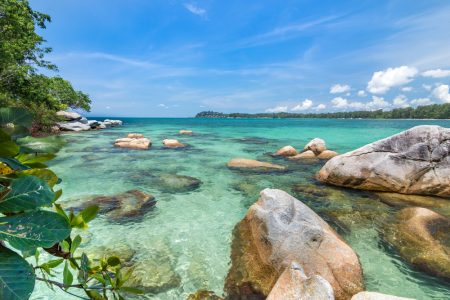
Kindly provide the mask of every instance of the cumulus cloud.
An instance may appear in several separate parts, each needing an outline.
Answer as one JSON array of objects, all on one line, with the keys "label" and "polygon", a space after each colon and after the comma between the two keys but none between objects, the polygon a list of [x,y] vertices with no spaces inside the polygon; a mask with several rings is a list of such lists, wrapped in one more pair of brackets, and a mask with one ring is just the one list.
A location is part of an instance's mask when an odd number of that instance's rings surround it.
[{"label": "cumulus cloud", "polygon": [[409,106],[408,101],[406,97],[407,96],[402,95],[398,95],[393,101],[393,105],[396,107],[400,107],[404,108]]},{"label": "cumulus cloud", "polygon": [[317,104],[316,110],[322,110],[326,108],[326,105],[324,104],[319,104],[318,106]]},{"label": "cumulus cloud", "polygon": [[351,87],[349,85],[345,84],[344,85],[338,84],[334,84],[330,89],[330,93],[332,94],[341,93],[345,93],[350,91],[351,89]]},{"label": "cumulus cloud", "polygon": [[165,104],[161,103],[162,104],[158,104],[157,107],[165,108],[169,108],[170,107]]},{"label": "cumulus cloud", "polygon": [[183,5],[187,10],[193,14],[200,16],[205,16],[207,12],[205,9],[201,8],[198,6],[194,4],[190,3],[187,3]]},{"label": "cumulus cloud", "polygon": [[432,85],[423,84],[422,86],[425,90],[430,91],[432,89]]},{"label": "cumulus cloud", "polygon": [[288,111],[288,107],[286,106],[277,106],[273,108],[269,108],[264,111],[268,113],[273,113],[286,112]]},{"label": "cumulus cloud", "polygon": [[372,97],[372,101],[371,101],[367,103],[367,107],[370,109],[380,109],[385,108],[390,106],[390,103],[386,101],[385,101],[383,97],[373,96]]},{"label": "cumulus cloud", "polygon": [[419,98],[417,99],[411,100],[411,104],[414,106],[429,105],[434,103],[428,98]]},{"label": "cumulus cloud", "polygon": [[403,87],[402,86],[401,91],[405,92],[409,92],[413,90],[413,87],[409,86],[405,86],[407,87]]},{"label": "cumulus cloud", "polygon": [[433,70],[429,70],[422,73],[422,76],[427,77],[437,78],[441,78],[450,76],[450,70],[435,69]]},{"label": "cumulus cloud", "polygon": [[290,110],[292,111],[301,111],[309,109],[312,107],[313,103],[314,102],[309,99],[306,99],[299,104],[295,106]]},{"label": "cumulus cloud", "polygon": [[359,90],[357,94],[359,97],[364,97],[366,94],[364,90]]},{"label": "cumulus cloud", "polygon": [[376,94],[382,94],[386,92],[392,88],[392,87],[399,86],[406,84],[412,81],[415,76],[416,76],[418,72],[417,68],[405,66],[395,68],[389,68],[382,71],[378,71],[373,74],[372,79],[368,82],[367,89],[370,92]]},{"label": "cumulus cloud", "polygon": [[359,102],[350,102],[346,99],[341,97],[337,97],[333,99],[332,100],[333,107],[338,108],[350,108],[359,109],[364,108],[365,105],[363,103]]},{"label": "cumulus cloud", "polygon": [[450,103],[449,85],[442,84],[438,86],[433,90],[433,96],[445,103]]}]

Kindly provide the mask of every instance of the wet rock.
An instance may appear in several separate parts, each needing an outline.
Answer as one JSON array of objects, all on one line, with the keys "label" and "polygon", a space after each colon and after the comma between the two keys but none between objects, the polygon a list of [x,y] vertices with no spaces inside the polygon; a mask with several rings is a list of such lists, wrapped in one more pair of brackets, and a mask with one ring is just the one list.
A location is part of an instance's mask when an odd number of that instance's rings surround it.
[{"label": "wet rock", "polygon": [[388,191],[409,194],[433,195],[450,198],[450,129],[437,126],[424,125],[415,127],[385,139],[369,144],[358,149],[330,159],[318,173],[317,178],[322,181],[330,184],[358,189],[380,191]]},{"label": "wet rock", "polygon": [[396,215],[395,223],[387,225],[385,237],[388,242],[394,246],[402,258],[418,268],[432,275],[450,279],[450,219],[428,209],[419,207],[411,207],[400,210]]},{"label": "wet rock", "polygon": [[184,144],[175,139],[164,139],[163,141],[163,145],[167,148],[182,148],[186,147],[186,144]]},{"label": "wet rock", "polygon": [[314,139],[307,143],[304,148],[305,151],[309,150],[313,152],[317,155],[318,155],[324,151],[327,150],[325,141],[319,138],[314,138]]},{"label": "wet rock", "polygon": [[139,190],[131,190],[124,193],[111,196],[101,196],[95,197],[83,202],[80,206],[80,210],[91,205],[99,205],[99,214],[105,214],[110,220],[118,221],[132,219],[134,220],[138,217],[143,215],[156,205],[156,199],[151,195]]},{"label": "wet rock", "polygon": [[329,150],[326,150],[322,151],[318,156],[317,154],[317,158],[322,159],[330,159],[338,155],[338,153],[334,151]]},{"label": "wet rock", "polygon": [[103,124],[107,127],[111,127],[120,126],[124,123],[120,120],[115,120],[105,119],[103,122]]},{"label": "wet rock", "polygon": [[258,185],[255,184],[247,181],[241,181],[234,183],[232,186],[233,189],[242,193],[247,198],[256,199],[258,196],[261,189]]},{"label": "wet rock", "polygon": [[188,300],[222,300],[224,299],[220,297],[215,294],[214,292],[206,290],[199,290],[194,294],[190,294],[187,299]]},{"label": "wet rock", "polygon": [[231,257],[232,265],[226,278],[225,289],[231,299],[241,297],[251,299],[263,299],[268,295],[285,268],[290,266],[293,261],[297,261],[304,269],[306,276],[320,275],[331,284],[337,299],[348,299],[353,295],[363,290],[363,283],[362,272],[357,255],[328,224],[309,208],[301,202],[281,190],[266,189],[261,192],[260,199],[249,209],[245,217],[235,228],[233,232],[232,251]]},{"label": "wet rock", "polygon": [[194,177],[182,175],[172,174],[164,174],[159,176],[155,184],[158,189],[164,192],[171,193],[180,193],[192,191],[200,187],[202,181]]},{"label": "wet rock", "polygon": [[236,158],[231,160],[227,163],[228,168],[233,169],[235,169],[243,171],[253,171],[264,172],[283,171],[287,171],[286,167],[279,165],[250,159],[240,158]]},{"label": "wet rock", "polygon": [[114,144],[115,147],[125,148],[136,149],[144,150],[149,149],[152,143],[150,139],[145,138],[140,134],[133,133],[128,135],[126,138],[121,138],[116,140]]},{"label": "wet rock", "polygon": [[308,159],[312,159],[316,158],[316,154],[312,151],[311,150],[307,150],[307,151],[300,153],[294,156],[289,157],[290,160],[295,160]]},{"label": "wet rock", "polygon": [[131,266],[134,257],[137,252],[127,244],[122,242],[120,243],[115,243],[114,247],[102,246],[89,246],[77,249],[74,256],[80,256],[83,252],[87,255],[89,259],[99,259],[103,257],[109,257],[114,256],[119,257],[123,266]]},{"label": "wet rock", "polygon": [[363,291],[355,295],[350,299],[353,300],[414,300],[411,298],[398,297],[396,296],[390,295],[374,292]]},{"label": "wet rock", "polygon": [[267,300],[277,300],[281,299],[286,300],[297,300],[301,299],[320,300],[335,300],[333,289],[329,283],[322,277],[318,275],[312,275],[311,277],[307,277],[304,272],[302,267],[297,262],[292,262],[291,266],[287,267],[277,281],[267,298]]},{"label": "wet rock", "polygon": [[193,133],[193,131],[191,130],[181,130],[180,129],[179,134],[184,135],[192,135]]},{"label": "wet rock", "polygon": [[285,146],[278,150],[275,154],[275,156],[281,156],[288,157],[297,155],[297,150],[293,147],[289,145],[287,146]]},{"label": "wet rock", "polygon": [[65,121],[77,121],[83,118],[82,117],[80,114],[79,114],[75,112],[59,111],[56,114],[58,117]]}]

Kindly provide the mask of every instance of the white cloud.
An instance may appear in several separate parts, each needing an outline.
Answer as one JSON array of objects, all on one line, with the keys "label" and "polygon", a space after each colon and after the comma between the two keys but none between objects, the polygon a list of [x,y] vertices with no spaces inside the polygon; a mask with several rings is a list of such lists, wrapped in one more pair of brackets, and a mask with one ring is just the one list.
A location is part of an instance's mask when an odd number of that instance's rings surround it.
[{"label": "white cloud", "polygon": [[288,107],[286,106],[277,106],[273,108],[266,109],[265,112],[269,113],[273,113],[286,112],[288,111]]},{"label": "white cloud", "polygon": [[338,108],[348,108],[361,109],[365,107],[365,105],[361,102],[350,102],[346,99],[341,97],[337,97],[333,99],[332,100],[333,107]]},{"label": "white cloud", "polygon": [[345,93],[350,91],[351,87],[349,85],[345,84],[344,85],[338,84],[334,84],[330,89],[330,93],[332,94],[341,93]]},{"label": "white cloud", "polygon": [[404,108],[409,106],[408,101],[406,97],[407,96],[402,95],[398,95],[393,101],[393,105],[397,107],[401,107]]},{"label": "white cloud", "polygon": [[422,76],[427,77],[437,78],[441,78],[450,76],[450,70],[435,69],[433,70],[429,70],[422,73]]},{"label": "white cloud", "polygon": [[364,97],[366,94],[364,90],[359,90],[357,94],[359,97]]},{"label": "white cloud", "polygon": [[326,108],[326,105],[324,104],[319,104],[318,106],[317,104],[316,110],[322,110]]},{"label": "white cloud", "polygon": [[423,84],[422,87],[426,90],[430,91],[432,87],[432,85]]},{"label": "white cloud", "polygon": [[402,86],[401,91],[405,92],[409,92],[413,90],[413,87],[409,86],[405,86],[407,87],[403,87]]},{"label": "white cloud", "polygon": [[442,84],[438,86],[433,90],[433,95],[438,99],[446,103],[450,103],[449,85]]},{"label": "white cloud", "polygon": [[373,96],[372,97],[372,101],[371,101],[367,103],[367,107],[370,109],[380,109],[385,108],[390,106],[390,103],[386,101],[385,101],[383,97]]},{"label": "white cloud", "polygon": [[205,9],[201,8],[194,4],[188,3],[184,4],[184,6],[187,10],[193,14],[200,16],[205,16],[207,12]]},{"label": "white cloud", "polygon": [[411,104],[414,106],[429,105],[433,103],[429,98],[419,98],[417,99],[411,100]]},{"label": "white cloud", "polygon": [[166,108],[170,108],[165,104],[161,104],[163,103],[159,104],[158,103],[157,107]]},{"label": "white cloud", "polygon": [[290,110],[293,111],[301,111],[306,110],[312,107],[313,103],[314,102],[308,99],[305,99],[303,102],[297,105]]},{"label": "white cloud", "polygon": [[418,72],[416,68],[412,67],[404,66],[394,68],[389,68],[383,71],[379,71],[374,73],[371,80],[368,82],[367,89],[370,92],[376,94],[382,94],[386,92],[393,87],[403,85],[408,83],[412,81],[413,77],[417,75]]}]

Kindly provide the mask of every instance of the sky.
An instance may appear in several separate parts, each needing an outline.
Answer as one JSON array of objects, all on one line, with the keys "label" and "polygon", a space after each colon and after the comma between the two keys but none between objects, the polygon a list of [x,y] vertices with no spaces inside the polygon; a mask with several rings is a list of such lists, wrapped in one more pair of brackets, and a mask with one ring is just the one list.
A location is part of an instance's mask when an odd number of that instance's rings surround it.
[{"label": "sky", "polygon": [[285,111],[298,113],[385,109],[440,103],[450,103],[450,1],[442,0],[341,1],[315,0],[262,0],[256,1],[226,0],[181,1],[171,0],[57,0],[30,0],[33,9],[49,14],[53,19],[46,29],[40,32],[54,50],[47,58],[59,67],[59,75],[71,81],[74,87],[89,94],[93,102],[90,115],[100,116],[161,117],[190,117],[203,110],[252,113]]}]

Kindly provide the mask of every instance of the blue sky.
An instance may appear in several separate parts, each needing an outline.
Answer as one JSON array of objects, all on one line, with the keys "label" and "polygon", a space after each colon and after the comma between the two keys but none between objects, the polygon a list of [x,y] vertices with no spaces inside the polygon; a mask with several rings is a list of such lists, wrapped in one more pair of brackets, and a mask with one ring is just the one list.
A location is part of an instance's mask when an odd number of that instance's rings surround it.
[{"label": "blue sky", "polygon": [[52,21],[42,34],[54,50],[47,58],[59,66],[60,75],[70,80],[76,88],[88,93],[93,100],[91,115],[104,116],[189,117],[204,109],[225,112],[317,112],[340,111],[400,107],[449,102],[450,64],[450,2],[445,0],[351,1],[304,0],[248,1],[230,0],[226,1],[124,0],[30,0],[33,8],[51,15]]}]

